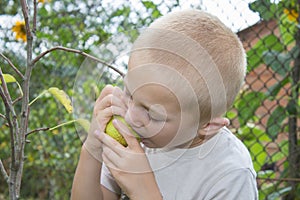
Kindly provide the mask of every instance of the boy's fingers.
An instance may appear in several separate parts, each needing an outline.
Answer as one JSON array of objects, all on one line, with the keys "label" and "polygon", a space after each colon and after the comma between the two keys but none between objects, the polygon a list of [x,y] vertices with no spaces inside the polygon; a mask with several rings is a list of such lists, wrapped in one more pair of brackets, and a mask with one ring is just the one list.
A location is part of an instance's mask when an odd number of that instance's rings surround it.
[{"label": "boy's fingers", "polygon": [[103,97],[103,99],[102,100],[97,102],[94,107],[94,111],[97,112],[98,110],[102,110],[108,107],[113,106],[117,106],[125,110],[126,110],[126,106],[125,105],[122,101],[122,100],[112,94],[108,94],[107,96]]},{"label": "boy's fingers", "polygon": [[122,108],[116,106],[112,106],[111,108],[113,116],[114,115],[116,115],[124,117],[126,113],[126,111]]},{"label": "boy's fingers", "polygon": [[118,142],[114,139],[105,133],[103,132],[99,134],[98,135],[98,139],[105,145],[111,148],[116,154],[121,155],[122,150],[123,146]]},{"label": "boy's fingers", "polygon": [[121,100],[118,99],[111,94],[110,94],[106,96],[100,101],[95,104],[94,109],[95,114],[100,111],[108,107],[115,105],[121,107],[123,107],[122,103],[121,105]]},{"label": "boy's fingers", "polygon": [[133,134],[126,125],[119,120],[115,120],[117,119],[113,120],[113,124],[114,126],[124,138],[126,141],[128,145],[128,147],[133,148],[139,147],[140,149],[140,145],[138,141]]},{"label": "boy's fingers", "polygon": [[120,161],[120,156],[114,152],[111,148],[105,145],[103,145],[103,149],[102,156],[106,158],[106,160],[105,164],[109,166],[108,167],[113,167],[108,165],[108,163],[114,164],[112,165],[115,166],[114,162],[115,163],[118,163],[116,162]]},{"label": "boy's fingers", "polygon": [[101,100],[106,96],[109,94],[112,94],[114,89],[115,88],[111,85],[106,85],[102,90],[99,96],[96,101],[96,103]]}]

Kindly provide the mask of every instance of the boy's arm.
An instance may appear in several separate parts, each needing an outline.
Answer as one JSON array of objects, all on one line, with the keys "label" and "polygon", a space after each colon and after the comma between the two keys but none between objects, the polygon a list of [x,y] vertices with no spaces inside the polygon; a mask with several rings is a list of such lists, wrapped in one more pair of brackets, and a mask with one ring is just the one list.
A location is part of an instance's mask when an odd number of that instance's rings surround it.
[{"label": "boy's arm", "polygon": [[103,200],[101,199],[110,200],[116,200],[120,198],[114,193],[108,190],[100,184],[101,169],[102,163],[97,160],[88,152],[83,145],[81,152],[80,157],[74,178],[73,183],[71,195],[71,200],[83,200],[87,199],[92,200]]},{"label": "boy's arm", "polygon": [[[116,99],[120,99],[120,89],[112,86],[108,84],[102,91],[100,95],[96,101],[94,107],[92,120],[89,132],[87,137],[82,148],[78,165],[75,174],[72,188],[71,199],[75,200],[96,199],[100,199],[111,200],[118,199],[116,195],[108,190],[101,186],[100,181],[101,171],[102,163],[101,165],[102,155],[102,146],[101,142],[97,138],[97,134],[101,132],[103,134],[107,123],[113,115],[121,115],[123,110],[124,106],[119,103]],[[113,106],[116,109],[112,109]]]}]

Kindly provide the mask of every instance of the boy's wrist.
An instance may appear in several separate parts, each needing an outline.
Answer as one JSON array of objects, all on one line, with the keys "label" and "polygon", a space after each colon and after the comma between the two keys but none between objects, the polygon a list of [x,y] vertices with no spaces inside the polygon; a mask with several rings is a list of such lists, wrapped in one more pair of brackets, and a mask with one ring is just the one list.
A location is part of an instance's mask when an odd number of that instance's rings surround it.
[{"label": "boy's wrist", "polygon": [[96,160],[100,162],[102,161],[102,152],[101,145],[98,145],[100,146],[94,144],[94,142],[92,142],[87,139],[83,144],[82,147],[82,151],[85,151],[86,152]]}]

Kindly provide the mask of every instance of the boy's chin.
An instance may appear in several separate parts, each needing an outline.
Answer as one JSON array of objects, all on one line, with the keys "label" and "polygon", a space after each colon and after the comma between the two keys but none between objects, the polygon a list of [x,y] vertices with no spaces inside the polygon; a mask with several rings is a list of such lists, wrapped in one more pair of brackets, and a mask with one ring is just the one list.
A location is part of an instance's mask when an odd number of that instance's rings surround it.
[{"label": "boy's chin", "polygon": [[141,142],[145,147],[150,148],[159,148],[149,140],[144,138],[141,140]]}]

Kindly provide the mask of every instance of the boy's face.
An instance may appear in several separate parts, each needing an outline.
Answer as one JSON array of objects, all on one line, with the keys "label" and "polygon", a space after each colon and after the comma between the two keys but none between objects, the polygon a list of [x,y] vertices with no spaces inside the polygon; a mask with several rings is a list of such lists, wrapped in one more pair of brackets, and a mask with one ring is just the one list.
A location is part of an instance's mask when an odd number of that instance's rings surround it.
[{"label": "boy's face", "polygon": [[126,93],[130,98],[127,111],[126,112],[125,119],[132,127],[138,133],[142,136],[142,143],[146,146],[152,148],[173,147],[185,144],[195,138],[198,128],[198,118],[194,117],[197,113],[194,105],[187,106],[185,91],[181,90],[187,90],[187,87],[178,87],[179,84],[173,84],[179,81],[171,75],[175,72],[162,66],[151,64],[151,66],[147,65],[136,67],[129,66],[129,71],[124,80]]}]

